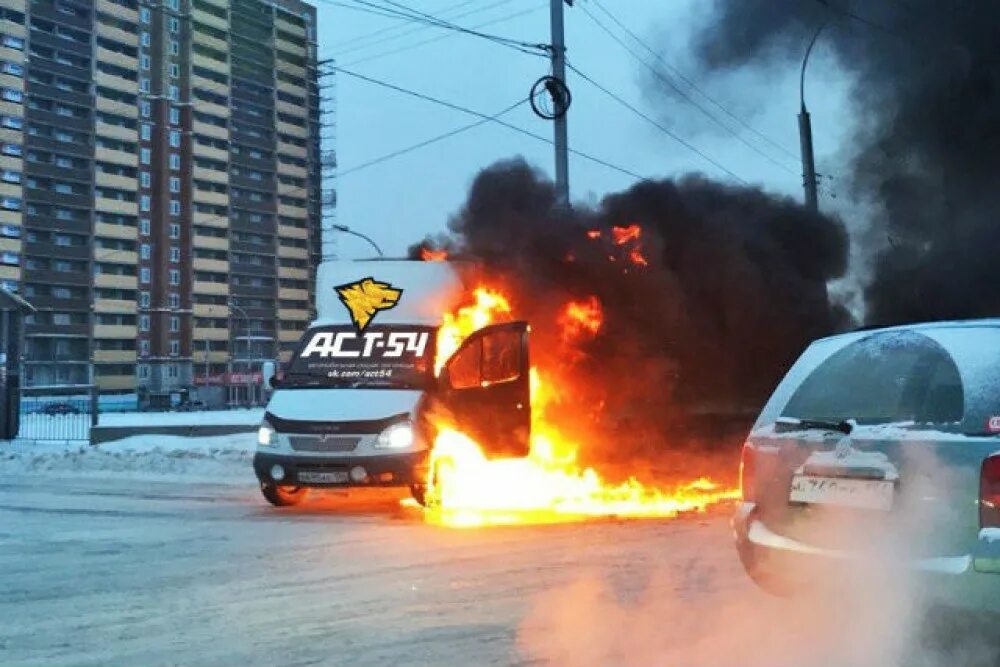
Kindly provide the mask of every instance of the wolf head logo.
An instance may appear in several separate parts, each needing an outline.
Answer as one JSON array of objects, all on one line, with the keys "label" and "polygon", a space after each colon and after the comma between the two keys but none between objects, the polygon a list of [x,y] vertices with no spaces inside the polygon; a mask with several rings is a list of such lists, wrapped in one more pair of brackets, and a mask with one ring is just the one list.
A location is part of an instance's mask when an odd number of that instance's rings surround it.
[{"label": "wolf head logo", "polygon": [[386,282],[378,281],[371,277],[367,277],[358,281],[334,287],[340,299],[350,314],[352,321],[359,332],[364,330],[371,321],[377,312],[393,308],[398,302],[404,290],[394,287]]}]

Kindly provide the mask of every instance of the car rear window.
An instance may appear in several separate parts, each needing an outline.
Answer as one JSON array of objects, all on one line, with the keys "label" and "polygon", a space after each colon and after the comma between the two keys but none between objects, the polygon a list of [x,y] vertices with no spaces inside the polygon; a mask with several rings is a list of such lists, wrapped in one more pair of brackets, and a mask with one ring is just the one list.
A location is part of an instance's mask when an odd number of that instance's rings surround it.
[{"label": "car rear window", "polygon": [[914,422],[941,430],[959,430],[963,419],[965,402],[963,382],[955,362],[944,346],[924,335],[911,331],[891,331],[876,333],[849,344],[831,355],[811,372],[794,392],[782,412],[782,416],[795,418],[837,421],[853,419],[862,424]]}]

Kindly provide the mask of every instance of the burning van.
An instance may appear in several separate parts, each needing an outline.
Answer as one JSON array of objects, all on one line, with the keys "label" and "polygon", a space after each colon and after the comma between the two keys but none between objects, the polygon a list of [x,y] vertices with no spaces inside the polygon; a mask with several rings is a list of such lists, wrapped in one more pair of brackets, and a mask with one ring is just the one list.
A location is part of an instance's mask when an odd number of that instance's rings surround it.
[{"label": "burning van", "polygon": [[516,321],[488,325],[457,341],[439,335],[444,315],[466,288],[454,263],[395,260],[331,261],[320,266],[316,291],[318,317],[303,335],[293,355],[277,374],[272,364],[265,367],[265,377],[274,391],[261,425],[253,465],[264,497],[275,506],[301,503],[310,488],[373,486],[406,486],[423,503],[435,420],[428,416],[445,414],[477,438],[489,455],[522,456],[528,454],[531,417],[527,324]]}]

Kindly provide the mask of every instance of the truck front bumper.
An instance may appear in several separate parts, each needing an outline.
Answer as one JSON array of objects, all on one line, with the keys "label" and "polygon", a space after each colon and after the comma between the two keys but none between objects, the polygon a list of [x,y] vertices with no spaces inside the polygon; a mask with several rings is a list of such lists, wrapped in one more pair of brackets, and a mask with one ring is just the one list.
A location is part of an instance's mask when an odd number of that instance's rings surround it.
[{"label": "truck front bumper", "polygon": [[[296,456],[256,451],[253,461],[255,474],[261,483],[303,487],[327,488],[371,486],[408,486],[425,481],[429,451],[424,451],[372,456],[334,457]],[[271,475],[276,465],[281,467],[283,473],[280,480]],[[332,473],[327,475],[328,481],[316,481],[318,473]],[[360,476],[358,469],[363,470],[364,476]],[[301,479],[303,472],[308,479]]]}]

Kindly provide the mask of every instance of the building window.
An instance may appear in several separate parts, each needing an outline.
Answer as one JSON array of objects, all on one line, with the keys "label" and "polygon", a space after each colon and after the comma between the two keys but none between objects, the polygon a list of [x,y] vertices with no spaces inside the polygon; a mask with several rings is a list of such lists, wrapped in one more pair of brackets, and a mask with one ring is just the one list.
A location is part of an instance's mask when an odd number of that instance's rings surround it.
[{"label": "building window", "polygon": [[141,127],[141,136],[142,140],[147,141],[151,140],[152,129],[152,125],[148,123],[143,123]]},{"label": "building window", "polygon": [[170,177],[170,191],[173,193],[180,193],[180,181],[179,177]]},{"label": "building window", "polygon": [[180,110],[176,107],[171,107],[169,112],[170,124],[174,125],[178,125],[180,121]]},{"label": "building window", "polygon": [[170,55],[179,55],[179,42],[175,40],[170,40]]},{"label": "building window", "polygon": [[168,0],[168,5],[172,11],[179,11],[179,0]]},{"label": "building window", "polygon": [[140,270],[140,282],[144,284],[150,284],[150,269],[147,267],[142,267]]},{"label": "building window", "polygon": [[175,148],[180,147],[181,141],[181,135],[180,131],[171,129],[169,139],[170,146]]},{"label": "building window", "polygon": [[4,47],[13,48],[19,50],[23,50],[25,45],[24,39],[18,37],[7,35],[3,35],[0,41]]},{"label": "building window", "polygon": [[142,291],[139,295],[139,307],[144,308],[148,308],[150,304],[150,292],[146,291]]},{"label": "building window", "polygon": [[150,229],[151,223],[150,219],[146,218],[140,218],[140,233],[144,235],[150,235]]},{"label": "building window", "polygon": [[151,10],[147,7],[140,7],[139,12],[140,21],[145,24],[149,24],[151,17]]},{"label": "building window", "polygon": [[149,47],[151,43],[150,32],[143,31],[140,36],[140,42],[143,47]]},{"label": "building window", "polygon": [[180,301],[178,293],[169,293],[169,307],[174,308],[180,308]]},{"label": "building window", "polygon": [[15,102],[20,103],[23,99],[23,94],[20,90],[10,89],[4,88],[0,94],[0,97],[7,101]]},{"label": "building window", "polygon": [[171,153],[169,158],[170,168],[173,170],[180,170],[180,155],[176,153]]},{"label": "building window", "polygon": [[140,112],[143,118],[149,118],[151,115],[151,104],[148,100],[144,100],[139,103]]},{"label": "building window", "polygon": [[0,67],[0,71],[5,74],[19,77],[23,77],[23,66],[17,63],[5,62]]},{"label": "building window", "polygon": [[142,188],[147,188],[151,187],[151,176],[150,172],[144,172],[146,171],[140,173],[140,180]]},{"label": "building window", "polygon": [[145,93],[149,93],[151,89],[150,79],[146,77],[141,77],[139,83],[139,88],[140,92]]},{"label": "building window", "polygon": [[169,237],[172,239],[180,239],[180,225],[172,222],[169,226]]},{"label": "building window", "polygon": [[169,29],[170,33],[175,34],[179,31],[179,19],[175,17],[171,17],[169,20]]},{"label": "building window", "polygon": [[170,100],[175,101],[179,100],[179,88],[175,85],[170,85],[168,91],[168,96]]},{"label": "building window", "polygon": [[140,255],[141,259],[146,259],[146,260],[150,259],[151,251],[150,245],[146,243],[142,243],[140,247]]},{"label": "building window", "polygon": [[181,205],[180,201],[176,200],[170,200],[170,215],[180,215],[181,211]]},{"label": "building window", "polygon": [[145,314],[139,316],[138,320],[139,326],[139,330],[144,332],[149,331],[150,327],[150,316]]},{"label": "building window", "polygon": [[145,194],[140,196],[140,210],[144,212],[149,212],[151,209],[151,197]]},{"label": "building window", "polygon": [[173,63],[169,64],[169,73],[171,78],[178,78],[180,73],[179,70],[179,65]]},{"label": "building window", "polygon": [[151,149],[147,148],[142,148],[140,151],[140,159],[141,163],[147,165],[151,164]]},{"label": "building window", "polygon": [[180,318],[176,316],[170,316],[170,332],[180,332]]},{"label": "building window", "polygon": [[145,71],[150,70],[151,66],[151,57],[147,54],[140,54],[140,68]]},{"label": "building window", "polygon": [[5,128],[12,129],[22,129],[23,125],[23,119],[19,117],[3,116],[0,121],[0,125]]},{"label": "building window", "polygon": [[175,246],[171,246],[170,251],[170,261],[175,262],[180,262],[180,251],[179,247]]},{"label": "building window", "polygon": [[[137,371],[139,379],[148,379],[150,374],[149,364],[139,364],[137,367]],[[148,341],[142,341],[140,344],[140,354],[143,356],[148,356],[149,352],[149,346]]]},{"label": "building window", "polygon": [[176,269],[171,269],[169,272],[169,284],[175,286],[180,284],[180,271]]},{"label": "building window", "polygon": [[22,156],[22,147],[18,144],[4,143],[0,149],[0,153],[11,156]]}]

